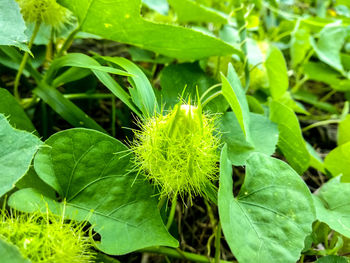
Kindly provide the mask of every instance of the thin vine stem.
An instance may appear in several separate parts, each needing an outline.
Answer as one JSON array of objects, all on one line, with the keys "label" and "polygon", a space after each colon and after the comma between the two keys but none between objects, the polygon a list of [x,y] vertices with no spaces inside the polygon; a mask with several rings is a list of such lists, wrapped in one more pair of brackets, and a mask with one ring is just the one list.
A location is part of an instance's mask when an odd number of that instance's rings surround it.
[{"label": "thin vine stem", "polygon": [[215,263],[220,263],[221,247],[221,224],[219,220],[216,228],[215,245]]},{"label": "thin vine stem", "polygon": [[302,129],[302,132],[305,132],[311,129],[316,127],[323,126],[330,124],[336,124],[340,122],[342,120],[336,119],[334,120],[327,120],[314,123]]},{"label": "thin vine stem", "polygon": [[[16,75],[14,85],[14,95],[17,100],[20,101],[19,87],[20,79],[25,67],[29,57],[29,53],[27,52],[25,52]],[[35,26],[30,40],[28,44],[28,48],[30,51],[32,47],[35,39],[39,31],[39,29],[41,24],[38,20],[35,24]]]},{"label": "thin vine stem", "polygon": [[221,89],[220,91],[214,93],[205,100],[202,104],[202,108],[203,108],[211,101],[215,98],[222,94],[222,93]]},{"label": "thin vine stem", "polygon": [[[181,259],[194,262],[203,263],[212,263],[213,259],[212,258],[201,255],[188,252],[185,252],[179,249],[175,249],[166,247],[149,247],[151,248],[147,248],[139,250],[138,252],[145,253],[153,253],[165,255],[174,258]],[[236,261],[232,261],[220,260],[219,263],[237,263]]]},{"label": "thin vine stem", "polygon": [[70,34],[63,44],[61,48],[58,52],[56,56],[56,57],[60,57],[63,56],[64,52],[67,51],[73,42],[75,35],[80,31],[80,27],[77,28],[70,33]]}]

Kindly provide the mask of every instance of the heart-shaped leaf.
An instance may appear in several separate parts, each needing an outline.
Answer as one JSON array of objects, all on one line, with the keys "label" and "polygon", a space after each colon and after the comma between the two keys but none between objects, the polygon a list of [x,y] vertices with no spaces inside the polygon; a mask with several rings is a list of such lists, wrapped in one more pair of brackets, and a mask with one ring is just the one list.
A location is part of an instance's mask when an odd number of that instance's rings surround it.
[{"label": "heart-shaped leaf", "polygon": [[341,177],[336,177],[331,180],[322,186],[313,197],[315,202],[317,220],[326,223],[329,227],[347,237],[350,238],[350,219],[349,215],[350,209],[349,197],[350,193],[350,183],[341,183],[340,181]]},{"label": "heart-shaped leaf", "polygon": [[285,163],[277,159],[255,152],[247,161],[245,181],[237,197],[235,199],[232,192],[232,168],[227,157],[227,150],[226,145],[221,152],[220,184],[218,202],[220,219],[225,237],[233,253],[240,263],[270,263],[272,258],[275,263],[296,263],[304,246],[304,241],[307,235],[311,233],[313,220],[316,218],[311,194],[305,183],[295,171]]},{"label": "heart-shaped leaf", "polygon": [[63,209],[67,218],[78,220],[88,220],[93,226],[95,231],[99,233],[101,238],[98,248],[109,254],[123,254],[150,246],[177,246],[177,241],[169,235],[161,219],[155,200],[152,196],[152,190],[149,184],[142,178],[136,178],[136,174],[133,170],[130,153],[127,147],[117,140],[100,132],[84,129],[72,129],[57,133],[49,138],[46,142],[47,147],[43,147],[36,156],[34,163],[34,168],[41,179],[57,191],[59,198],[54,200],[42,196],[39,191],[31,188],[21,190],[12,195],[9,201],[10,205],[22,211],[30,212],[40,209],[45,210],[46,201],[53,213],[62,214]]}]

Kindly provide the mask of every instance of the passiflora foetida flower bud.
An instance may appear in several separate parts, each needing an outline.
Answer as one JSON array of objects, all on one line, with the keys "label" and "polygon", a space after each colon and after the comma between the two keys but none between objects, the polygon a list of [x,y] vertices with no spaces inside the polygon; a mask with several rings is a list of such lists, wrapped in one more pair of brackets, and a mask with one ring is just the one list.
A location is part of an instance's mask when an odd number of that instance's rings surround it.
[{"label": "passiflora foetida flower bud", "polygon": [[146,177],[159,186],[161,195],[169,197],[179,195],[183,198],[185,195],[192,200],[192,195],[205,195],[205,188],[212,185],[211,181],[217,179],[218,168],[217,163],[219,158],[218,156],[219,138],[215,130],[215,116],[203,113],[201,107],[188,104],[177,104],[171,111],[165,114],[158,114],[152,117],[145,119],[140,125],[140,130],[135,131],[135,139],[132,147],[136,157],[136,163],[144,173]]},{"label": "passiflora foetida flower bud", "polygon": [[56,0],[16,0],[20,7],[23,18],[26,22],[33,23],[43,23],[47,25],[51,26],[55,28],[61,28],[69,19],[70,14],[69,10],[63,7],[56,2]]},{"label": "passiflora foetida flower bud", "polygon": [[85,263],[94,262],[95,254],[92,249],[91,238],[86,235],[85,227],[85,223],[76,223],[72,221],[68,223],[64,222],[63,218],[55,216],[49,211],[45,214],[37,212],[30,214],[20,213],[12,210],[8,211],[3,209],[0,213],[0,238],[17,247],[24,258],[29,259],[32,263],[44,262],[67,263],[65,262],[80,263]]}]

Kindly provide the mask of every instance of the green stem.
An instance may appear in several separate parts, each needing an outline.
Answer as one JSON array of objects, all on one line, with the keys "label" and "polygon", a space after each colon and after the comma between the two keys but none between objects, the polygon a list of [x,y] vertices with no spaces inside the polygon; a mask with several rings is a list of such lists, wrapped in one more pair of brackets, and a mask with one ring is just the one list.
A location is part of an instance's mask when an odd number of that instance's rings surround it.
[{"label": "green stem", "polygon": [[166,227],[168,230],[171,226],[174,219],[176,209],[177,201],[177,195],[174,195],[171,206],[171,208],[168,219],[166,226]]},{"label": "green stem", "polygon": [[222,94],[222,93],[221,89],[220,91],[214,93],[207,98],[202,104],[202,108],[203,108],[211,101],[215,98]]},{"label": "green stem", "polygon": [[314,123],[302,129],[302,132],[305,132],[311,129],[316,127],[323,126],[330,124],[336,124],[340,122],[341,121],[337,119],[335,120],[327,120]]},{"label": "green stem", "polygon": [[167,196],[163,196],[163,198],[162,196],[158,203],[158,208],[160,211],[167,200]]},{"label": "green stem", "polygon": [[[77,93],[75,94],[64,94],[63,96],[68,99],[72,100],[85,99],[110,99],[114,97],[114,95],[112,94],[99,93],[95,94]],[[22,104],[24,108],[29,108],[31,107],[40,101],[40,99],[35,95],[31,98],[26,98],[22,99]]]},{"label": "green stem", "polygon": [[[240,4],[237,9],[236,14],[236,19],[239,30],[240,41],[242,46],[242,50],[245,56],[244,66],[245,76],[245,90],[246,92],[249,88],[250,82],[250,75],[249,64],[247,56],[248,51],[247,50],[246,31],[247,33],[246,26],[247,28],[246,22],[244,16],[244,8],[243,4]],[[237,3],[239,4],[239,0]]]},{"label": "green stem", "polygon": [[60,57],[65,53],[63,52],[67,51],[72,44],[74,40],[75,35],[80,31],[80,27],[76,28],[74,31],[73,30],[65,41],[61,48],[57,54],[56,57]]},{"label": "green stem", "polygon": [[116,100],[114,95],[112,98],[112,119],[111,123],[112,127],[111,126],[112,130],[112,136],[115,137],[116,135]]},{"label": "green stem", "polygon": [[[199,263],[212,263],[213,259],[210,258],[205,256],[187,252],[181,251],[180,249],[176,249],[164,247],[149,247],[151,248],[146,248],[138,251],[138,252],[145,253],[153,253],[162,254],[171,257],[179,259],[182,259]],[[219,263],[236,263],[236,261],[230,261],[220,260]]]},{"label": "green stem", "polygon": [[217,83],[219,84],[216,84],[207,89],[201,96],[200,99],[200,101],[204,101],[203,100],[207,94],[208,94],[213,90],[218,87],[222,86],[222,83]]},{"label": "green stem", "polygon": [[216,228],[215,246],[215,263],[220,263],[220,256],[221,252],[220,254],[221,244],[221,225],[220,221],[219,221]]},{"label": "green stem", "polygon": [[[19,88],[20,79],[27,62],[29,57],[29,53],[27,52],[25,52],[19,67],[17,74],[15,78],[14,87],[14,95],[17,100],[20,101],[20,97],[18,88]],[[41,22],[36,22],[35,25],[31,38],[28,44],[28,49],[30,50],[32,47],[35,39],[39,30]]]}]

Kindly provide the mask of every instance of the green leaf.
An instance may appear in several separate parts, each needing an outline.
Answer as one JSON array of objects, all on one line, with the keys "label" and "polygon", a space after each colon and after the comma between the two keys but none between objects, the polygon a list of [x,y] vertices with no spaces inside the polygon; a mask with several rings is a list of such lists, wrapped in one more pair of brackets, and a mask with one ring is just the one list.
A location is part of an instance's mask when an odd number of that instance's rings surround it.
[{"label": "green leaf", "polygon": [[84,54],[80,53],[70,53],[65,56],[61,57],[60,57],[54,60],[46,74],[45,78],[49,83],[53,79],[57,72],[60,68],[69,66],[89,69],[93,71],[100,71],[102,72],[116,74],[124,76],[133,76],[130,73],[110,67],[101,66],[96,60]]},{"label": "green leaf", "polygon": [[338,145],[341,145],[346,143],[350,141],[350,114],[348,114],[345,119],[340,122],[338,128],[337,141]]},{"label": "green leaf", "polygon": [[327,255],[329,256],[322,257],[318,259],[315,263],[348,263],[348,260],[344,257],[332,255]]},{"label": "green leaf", "polygon": [[337,177],[332,179],[323,185],[313,196],[316,209],[316,215],[318,220],[328,225],[330,228],[347,237],[350,238],[350,219],[349,215],[350,207],[349,199],[350,191],[350,184],[340,182],[341,178]]},{"label": "green leaf", "polygon": [[0,197],[2,196],[14,187],[14,184],[26,173],[30,166],[33,157],[36,152],[41,144],[41,140],[34,135],[25,131],[17,130],[11,127],[11,126],[4,115],[0,114]]},{"label": "green leaf", "polygon": [[297,91],[299,92],[293,93],[293,95],[294,99],[310,104],[317,108],[328,112],[333,114],[337,114],[338,112],[337,108],[332,104],[327,102],[321,101],[319,100],[318,96],[314,94],[310,91],[302,90]]},{"label": "green leaf", "polygon": [[129,80],[133,88],[129,89],[133,101],[138,107],[142,112],[144,116],[153,116],[157,112],[159,112],[159,106],[156,99],[153,88],[149,81],[145,75],[139,67],[130,61],[124,58],[120,57],[114,57],[98,56],[106,61],[111,62],[121,67],[125,70],[132,75]]},{"label": "green leaf", "polygon": [[174,10],[177,15],[177,20],[182,23],[191,22],[211,22],[223,24],[227,24],[228,22],[229,16],[226,14],[212,8],[203,5],[195,1],[189,0],[168,0],[170,5]]},{"label": "green leaf", "polygon": [[234,53],[242,55],[240,51],[232,46],[216,38],[191,29],[178,26],[150,22],[142,18],[140,14],[141,0],[120,0],[117,5],[114,2],[94,0],[61,0],[59,2],[72,11],[78,18],[82,31],[99,35],[104,38],[113,40],[119,42],[133,45],[168,56],[184,60],[194,60],[215,55],[220,56]]},{"label": "green leaf", "polygon": [[347,29],[341,26],[326,26],[321,30],[319,39],[317,43],[314,41],[311,42],[315,51],[318,56],[320,60],[342,73],[345,73],[342,65],[340,56],[340,52],[345,42],[346,37],[348,36]]},{"label": "green leaf", "polygon": [[268,78],[271,95],[274,100],[277,100],[282,97],[287,90],[289,85],[288,80],[288,76],[286,63],[282,53],[277,47],[271,46],[266,59],[265,64],[266,69]]},{"label": "green leaf", "polygon": [[0,257],[2,261],[2,262],[11,263],[30,263],[31,261],[27,259],[24,258],[17,247],[7,242],[2,239],[0,239]]},{"label": "green leaf", "polygon": [[219,213],[224,235],[234,255],[240,263],[270,263],[272,258],[275,263],[295,263],[299,258],[304,246],[304,240],[312,230],[312,224],[315,218],[315,213],[311,194],[307,186],[297,173],[283,161],[258,153],[253,153],[247,162],[245,180],[237,197],[234,198],[232,188],[232,167],[228,159],[226,145],[221,152],[220,183],[218,198]]},{"label": "green leaf", "polygon": [[24,43],[28,40],[24,32],[26,29],[25,23],[20,12],[20,9],[16,1],[12,0],[0,0],[0,45],[6,45],[15,46],[27,52],[31,52],[28,48]]},{"label": "green leaf", "polygon": [[337,72],[330,67],[322,63],[309,62],[304,65],[304,72],[310,80],[313,80],[323,82],[331,86],[334,90],[341,91],[350,91],[350,80],[348,79],[344,79],[342,75]]},{"label": "green leaf", "polygon": [[[197,88],[200,96],[212,86],[218,82],[206,74],[197,63],[182,63],[180,64],[172,64],[166,67],[161,71],[160,80],[161,89],[158,93],[159,100],[165,109],[173,108],[181,98],[187,101],[189,98],[197,104]],[[224,112],[227,110],[228,104],[223,96],[218,96],[207,104],[205,107],[212,112]],[[212,94],[211,92],[208,96]]]},{"label": "green leaf", "polygon": [[25,130],[30,132],[34,132],[35,128],[23,109],[19,104],[16,99],[12,96],[10,92],[5,89],[1,88],[0,89],[0,113],[4,114],[8,119],[8,120],[12,126],[16,128],[21,130]]},{"label": "green leaf", "polygon": [[290,49],[291,63],[293,68],[295,68],[304,61],[305,58],[311,46],[310,41],[310,34],[308,30],[299,26],[299,22],[297,24],[291,35],[291,45]]},{"label": "green leaf", "polygon": [[[60,68],[68,66],[90,69],[99,80],[117,97],[123,102],[132,110],[138,115],[140,115],[134,104],[132,103],[130,95],[107,73],[111,73],[126,76],[134,76],[133,74],[120,70],[114,68],[101,66],[95,59],[83,54],[77,53],[71,53],[63,57],[56,59],[52,64],[46,75],[46,80],[50,83],[52,82],[52,87],[61,84],[63,80],[71,74],[68,70],[61,75],[56,78],[57,79],[52,80]],[[66,76],[61,76],[65,74],[67,72]]]},{"label": "green leaf", "polygon": [[325,169],[323,160],[321,159],[319,155],[313,147],[307,142],[306,141],[306,146],[310,155],[310,166],[324,173],[325,173]]},{"label": "green leaf", "polygon": [[234,166],[245,165],[246,161],[251,154],[255,152],[259,152],[268,155],[272,155],[275,151],[276,146],[278,139],[278,132],[277,125],[262,115],[258,114],[250,113],[250,117],[251,123],[249,128],[252,139],[252,143],[248,143],[233,112],[227,112],[219,119],[220,123],[219,128],[221,134],[221,140],[227,144],[227,148],[228,158]]},{"label": "green leaf", "polygon": [[306,144],[303,138],[298,119],[292,110],[286,106],[276,101],[270,101],[270,120],[278,124],[278,129],[280,133],[279,137],[278,146],[284,155],[291,166],[301,175],[309,166],[310,159],[310,155],[306,147]]},{"label": "green leaf", "polygon": [[45,201],[48,202],[50,210],[54,213],[61,214],[64,208],[66,217],[80,221],[87,219],[101,237],[101,241],[97,245],[99,249],[108,254],[124,254],[150,246],[177,246],[177,241],[169,235],[160,216],[155,199],[151,197],[153,193],[149,184],[142,178],[136,178],[138,172],[133,172],[134,168],[128,148],[116,139],[96,131],[84,129],[72,129],[54,134],[45,142],[47,146],[42,148],[37,154],[34,161],[34,168],[41,179],[56,190],[59,196],[56,201],[42,196],[38,191],[29,188],[18,191],[10,197],[9,204],[18,210],[30,212],[39,208],[45,210]]},{"label": "green leaf", "polygon": [[227,79],[221,72],[222,86],[222,93],[225,98],[230,105],[231,109],[235,114],[238,121],[247,141],[251,143],[251,137],[249,129],[250,120],[248,103],[243,89],[240,81],[232,65],[233,64],[229,64],[228,68],[228,72]]},{"label": "green leaf", "polygon": [[[2,63],[6,66],[8,66],[13,69],[18,70],[23,56],[20,51],[19,51],[15,48],[11,46],[1,46],[0,44],[0,51],[2,51],[6,56],[5,60],[8,61],[4,63],[4,59],[2,56],[0,63]],[[42,77],[40,73],[36,70],[32,64],[31,58],[30,60],[29,58],[25,66],[24,74],[30,75],[30,76],[34,78],[36,82],[40,81]]]},{"label": "green leaf", "polygon": [[325,159],[324,163],[327,170],[331,172],[333,176],[337,176],[342,173],[342,181],[346,182],[350,182],[350,142],[346,143],[341,145],[337,147],[330,152],[328,154]]},{"label": "green leaf", "polygon": [[47,85],[47,84],[43,82],[37,87],[32,91],[53,109],[53,110],[68,122],[74,127],[84,127],[94,129],[102,132],[106,132],[105,130],[73,103],[62,95],[59,91]]}]

